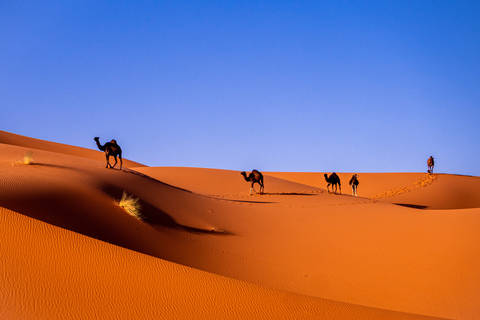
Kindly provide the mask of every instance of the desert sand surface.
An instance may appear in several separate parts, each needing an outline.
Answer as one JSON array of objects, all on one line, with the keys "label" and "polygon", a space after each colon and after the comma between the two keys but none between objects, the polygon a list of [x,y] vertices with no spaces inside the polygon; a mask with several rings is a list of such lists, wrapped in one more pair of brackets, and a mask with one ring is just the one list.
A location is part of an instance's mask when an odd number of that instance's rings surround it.
[{"label": "desert sand surface", "polygon": [[[249,185],[237,171],[204,168],[150,167],[125,159],[123,170],[105,168],[105,157],[92,140],[92,150],[45,141],[0,131],[0,319],[353,319],[476,319],[480,318],[480,181],[480,177],[417,173],[359,173],[358,197],[353,197],[347,182],[353,173],[338,173],[342,182],[342,195],[327,193],[323,173],[265,172],[265,194],[249,194]],[[140,200],[142,220],[132,217],[116,204],[124,192]],[[30,151],[34,157],[28,166],[20,160]]]}]

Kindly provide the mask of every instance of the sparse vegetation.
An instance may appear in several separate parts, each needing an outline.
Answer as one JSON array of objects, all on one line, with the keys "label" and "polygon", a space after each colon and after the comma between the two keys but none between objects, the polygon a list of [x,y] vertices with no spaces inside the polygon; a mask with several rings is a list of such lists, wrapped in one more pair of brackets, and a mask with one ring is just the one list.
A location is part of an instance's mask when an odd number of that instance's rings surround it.
[{"label": "sparse vegetation", "polygon": [[22,159],[23,160],[13,161],[12,162],[12,166],[16,164],[20,164],[29,165],[33,164],[33,155],[32,151],[28,151]]},{"label": "sparse vegetation", "polygon": [[135,198],[126,194],[124,191],[121,200],[116,204],[121,207],[130,215],[134,217],[139,220],[142,220],[141,209],[138,198]]},{"label": "sparse vegetation", "polygon": [[30,151],[28,151],[25,155],[23,159],[21,160],[23,160],[23,164],[28,165],[32,164],[33,162],[33,153]]}]

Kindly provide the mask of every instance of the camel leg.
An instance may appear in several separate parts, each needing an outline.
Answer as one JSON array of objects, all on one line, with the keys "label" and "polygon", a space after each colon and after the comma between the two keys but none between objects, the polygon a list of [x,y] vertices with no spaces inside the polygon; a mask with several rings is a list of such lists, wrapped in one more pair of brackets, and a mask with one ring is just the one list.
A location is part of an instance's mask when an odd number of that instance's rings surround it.
[{"label": "camel leg", "polygon": [[117,156],[114,156],[115,162],[113,166],[113,167],[110,168],[114,168],[116,165],[118,161],[117,160]]},{"label": "camel leg", "polygon": [[109,168],[110,165],[109,160],[109,156],[110,155],[106,154],[106,161],[107,163],[106,168]]}]

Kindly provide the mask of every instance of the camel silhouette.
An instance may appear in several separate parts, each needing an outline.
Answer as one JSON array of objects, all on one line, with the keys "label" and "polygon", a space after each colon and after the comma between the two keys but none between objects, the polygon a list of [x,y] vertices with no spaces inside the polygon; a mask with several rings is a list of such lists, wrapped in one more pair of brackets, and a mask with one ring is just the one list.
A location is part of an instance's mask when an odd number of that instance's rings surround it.
[{"label": "camel silhouette", "polygon": [[251,195],[252,194],[252,190],[256,193],[257,193],[254,188],[254,183],[258,183],[260,186],[260,194],[263,194],[264,188],[264,183],[263,176],[260,172],[256,170],[252,170],[252,172],[247,176],[246,172],[245,171],[241,172],[241,175],[243,175],[246,181],[251,183],[250,194]]},{"label": "camel silhouette", "polygon": [[351,185],[352,190],[352,194],[353,196],[357,196],[357,188],[359,184],[358,177],[357,173],[356,175],[355,173],[350,180],[349,183],[350,187]]},{"label": "camel silhouette", "polygon": [[429,156],[431,157],[427,160],[428,169],[428,173],[430,174],[433,174],[434,163],[434,159],[433,156]]},{"label": "camel silhouette", "polygon": [[334,172],[329,176],[326,174],[324,174],[325,179],[328,184],[327,187],[327,191],[330,192],[329,187],[331,184],[332,186],[332,193],[333,191],[335,186],[335,195],[337,191],[337,183],[341,195],[341,186],[340,179],[336,173]]},{"label": "camel silhouette", "polygon": [[[117,162],[117,156],[119,157],[120,161],[120,171],[122,168],[123,163],[122,158],[122,151],[120,147],[115,140],[111,140],[111,141],[106,143],[102,146],[99,141],[99,137],[95,137],[94,139],[96,142],[97,146],[100,150],[105,152],[106,160],[107,164],[106,168],[113,168],[116,166]],[[112,167],[109,162],[109,156],[113,156],[115,160],[115,163]]]}]

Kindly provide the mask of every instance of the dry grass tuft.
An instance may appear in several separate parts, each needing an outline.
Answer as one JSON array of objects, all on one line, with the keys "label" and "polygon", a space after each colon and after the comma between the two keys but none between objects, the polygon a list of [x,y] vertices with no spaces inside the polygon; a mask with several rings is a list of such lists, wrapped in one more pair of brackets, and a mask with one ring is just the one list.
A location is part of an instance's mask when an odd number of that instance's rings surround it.
[{"label": "dry grass tuft", "polygon": [[17,161],[12,161],[12,166],[18,164],[30,165],[33,164],[33,153],[32,151],[28,151],[22,159]]},{"label": "dry grass tuft", "polygon": [[32,164],[33,162],[33,155],[32,151],[28,151],[25,155],[23,159],[22,160],[23,164],[28,165]]},{"label": "dry grass tuft", "polygon": [[126,194],[124,191],[121,200],[116,204],[121,207],[130,215],[134,217],[139,220],[142,220],[142,215],[140,211],[141,207],[139,203],[139,199],[133,197]]}]

